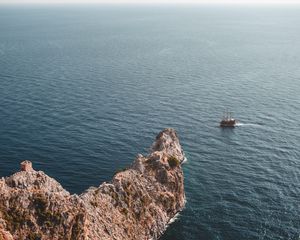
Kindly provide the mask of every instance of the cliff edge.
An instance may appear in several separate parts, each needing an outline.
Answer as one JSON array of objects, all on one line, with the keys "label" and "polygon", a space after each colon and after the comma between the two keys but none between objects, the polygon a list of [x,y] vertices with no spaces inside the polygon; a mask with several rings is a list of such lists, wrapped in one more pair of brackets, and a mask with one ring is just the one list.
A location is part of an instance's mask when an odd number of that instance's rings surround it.
[{"label": "cliff edge", "polygon": [[169,221],[178,212],[183,209],[185,202],[183,175],[181,164],[184,159],[184,155],[176,132],[172,129],[166,129],[159,133],[151,148],[149,155],[143,156],[139,154],[129,168],[123,171],[116,173],[111,182],[101,184],[99,187],[91,187],[80,195],[71,194],[67,191],[56,181],[41,171],[35,171],[29,161],[21,162],[21,170],[9,177],[0,179],[0,240],[22,239],[37,240],[79,239],[85,240],[154,239],[158,239],[165,230]]}]

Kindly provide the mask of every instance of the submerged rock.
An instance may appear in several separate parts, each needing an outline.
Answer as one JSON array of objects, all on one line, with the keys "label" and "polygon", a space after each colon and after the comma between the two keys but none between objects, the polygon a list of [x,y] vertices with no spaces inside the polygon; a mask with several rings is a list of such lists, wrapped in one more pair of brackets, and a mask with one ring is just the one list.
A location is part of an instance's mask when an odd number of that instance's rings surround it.
[{"label": "submerged rock", "polygon": [[166,129],[157,135],[148,156],[138,155],[130,168],[121,172],[116,173],[111,182],[102,184],[98,187],[91,187],[79,196],[68,192],[56,181],[48,176],[43,171],[34,171],[30,161],[21,162],[21,171],[9,177],[0,179],[0,239],[39,239],[43,240],[56,239],[110,240],[115,239],[158,239],[165,230],[169,221],[184,207],[185,199],[183,176],[181,165],[184,159],[184,154],[181,148],[177,134],[173,129]]}]

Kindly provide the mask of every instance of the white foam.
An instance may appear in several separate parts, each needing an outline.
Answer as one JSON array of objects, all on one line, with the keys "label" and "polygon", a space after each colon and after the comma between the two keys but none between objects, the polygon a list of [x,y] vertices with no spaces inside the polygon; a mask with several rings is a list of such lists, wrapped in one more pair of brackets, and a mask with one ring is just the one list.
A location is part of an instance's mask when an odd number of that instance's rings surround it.
[{"label": "white foam", "polygon": [[237,125],[235,126],[247,126],[256,127],[260,127],[263,125],[252,123],[243,123],[239,122],[235,124]]},{"label": "white foam", "polygon": [[180,213],[176,213],[174,217],[169,220],[168,225],[168,226],[173,223],[178,219],[179,219],[180,215]]},{"label": "white foam", "polygon": [[[167,227],[171,224],[174,223],[178,218],[179,220],[180,214],[182,210],[181,211],[176,213],[174,217],[170,219],[166,227]],[[186,206],[187,200],[185,196],[184,201],[184,209]]]}]

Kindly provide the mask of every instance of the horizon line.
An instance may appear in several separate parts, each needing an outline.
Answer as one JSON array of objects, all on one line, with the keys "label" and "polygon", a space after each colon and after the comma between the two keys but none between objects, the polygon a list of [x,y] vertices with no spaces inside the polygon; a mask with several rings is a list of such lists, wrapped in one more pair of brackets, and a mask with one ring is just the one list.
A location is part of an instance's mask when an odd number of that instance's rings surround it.
[{"label": "horizon line", "polygon": [[89,0],[85,1],[79,0],[73,0],[63,1],[59,0],[49,1],[48,0],[44,1],[30,0],[26,1],[12,0],[8,0],[0,1],[0,5],[128,5],[132,4],[137,5],[193,5],[300,5],[300,0],[286,0],[288,1],[280,0],[239,0],[199,0],[190,0],[186,1],[178,0],[113,0],[115,1],[107,0]]}]

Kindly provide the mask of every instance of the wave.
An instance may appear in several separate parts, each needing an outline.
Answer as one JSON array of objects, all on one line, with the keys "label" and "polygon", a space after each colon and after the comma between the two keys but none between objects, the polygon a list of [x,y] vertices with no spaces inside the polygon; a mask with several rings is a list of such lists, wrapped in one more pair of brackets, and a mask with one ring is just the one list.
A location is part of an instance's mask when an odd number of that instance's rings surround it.
[{"label": "wave", "polygon": [[185,164],[188,160],[185,156],[182,162],[182,164]]}]

